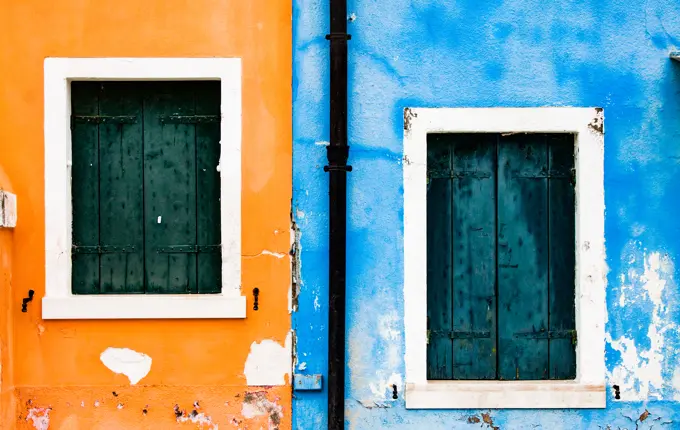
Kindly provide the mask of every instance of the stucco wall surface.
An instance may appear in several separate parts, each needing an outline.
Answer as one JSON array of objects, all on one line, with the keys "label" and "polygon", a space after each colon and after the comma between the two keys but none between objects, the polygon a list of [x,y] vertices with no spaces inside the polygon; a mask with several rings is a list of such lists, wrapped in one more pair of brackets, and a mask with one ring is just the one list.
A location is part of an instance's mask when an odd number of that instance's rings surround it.
[{"label": "stucco wall surface", "polygon": [[[349,127],[350,161],[354,169],[348,176],[348,334],[346,419],[349,429],[392,428],[462,429],[473,428],[520,429],[680,428],[680,293],[679,289],[680,231],[678,224],[680,168],[680,64],[669,59],[669,53],[680,46],[680,3],[657,0],[544,1],[508,0],[479,1],[473,0],[349,0]],[[602,410],[406,411],[403,398],[404,355],[403,296],[403,195],[402,164],[403,108],[408,107],[498,107],[583,106],[605,108],[605,234],[608,271],[606,345],[608,407]],[[294,211],[300,232],[301,288],[293,324],[297,334],[297,372],[326,373],[328,179],[322,168],[326,162],[324,146],[328,140],[328,29],[329,13],[325,0],[294,0],[293,132],[294,136]],[[294,401],[294,429],[320,428],[325,425],[326,391],[319,393],[299,393]],[[397,384],[400,398],[392,400],[391,384]],[[619,387],[619,400],[615,398],[614,384]]]},{"label": "stucco wall surface", "polygon": [[[110,1],[64,0],[50,2],[0,0],[0,161],[18,199],[18,225],[12,234],[11,297],[2,297],[3,319],[6,305],[12,308],[14,377],[12,391],[18,404],[9,421],[2,420],[6,428],[53,429],[200,428],[285,429],[291,427],[289,368],[291,336],[288,293],[290,288],[291,110],[291,2],[243,2],[230,0]],[[250,303],[246,320],[42,321],[41,302],[45,285],[44,228],[44,194],[50,192],[50,184],[44,184],[43,93],[43,62],[46,57],[242,57],[243,72],[242,209],[242,292]],[[24,314],[20,310],[21,302],[31,288],[37,293]],[[5,248],[0,257],[0,288],[6,285]],[[259,312],[252,311],[252,289],[259,287]],[[0,246],[6,246],[5,233],[0,231]]]}]

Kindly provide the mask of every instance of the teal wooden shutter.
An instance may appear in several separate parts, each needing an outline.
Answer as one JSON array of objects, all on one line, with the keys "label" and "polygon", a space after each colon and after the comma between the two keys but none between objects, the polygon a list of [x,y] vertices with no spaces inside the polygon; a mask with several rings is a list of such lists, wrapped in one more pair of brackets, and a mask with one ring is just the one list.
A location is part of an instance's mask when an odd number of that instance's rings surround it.
[{"label": "teal wooden shutter", "polygon": [[496,275],[495,254],[496,235],[495,216],[495,141],[493,135],[429,135],[428,148],[428,308],[430,331],[428,347],[429,379],[494,379],[496,375],[496,316],[495,279]]},{"label": "teal wooden shutter", "polygon": [[125,293],[215,293],[221,290],[220,214],[219,157],[220,91],[219,82],[107,83],[72,83],[73,123],[73,290],[74,294]]},{"label": "teal wooden shutter", "polygon": [[428,314],[428,344],[427,349],[428,371],[428,379],[453,379],[453,344],[449,334],[453,328],[452,315],[453,292],[452,287],[452,212],[452,194],[451,163],[452,153],[450,145],[430,144],[431,139],[428,143],[427,237],[427,268],[428,290],[427,304]]},{"label": "teal wooden shutter", "polygon": [[577,341],[575,327],[575,226],[574,137],[570,135],[547,135],[548,163],[550,176],[548,183],[548,211],[550,235],[549,252],[549,330],[551,334],[549,341],[549,350],[550,364],[549,375],[550,379],[574,379],[576,375],[576,362],[575,345]]},{"label": "teal wooden shutter", "polygon": [[512,135],[500,138],[498,150],[498,232],[498,259],[499,371],[499,379],[548,379],[548,338],[534,337],[538,333],[548,331],[548,219],[547,154],[544,135]]},{"label": "teal wooden shutter", "polygon": [[494,134],[436,134],[428,136],[428,375],[428,379],[573,379],[575,375],[575,331],[574,308],[575,255],[573,157],[573,135],[526,134],[505,136]]}]

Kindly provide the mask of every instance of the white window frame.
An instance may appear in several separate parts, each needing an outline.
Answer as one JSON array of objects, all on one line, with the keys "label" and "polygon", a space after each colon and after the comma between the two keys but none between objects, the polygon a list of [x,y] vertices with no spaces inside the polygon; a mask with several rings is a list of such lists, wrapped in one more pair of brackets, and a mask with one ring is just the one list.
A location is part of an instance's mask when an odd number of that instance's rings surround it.
[{"label": "white window frame", "polygon": [[[404,112],[404,299],[406,385],[406,408],[413,409],[541,408],[606,408],[605,369],[606,266],[604,240],[604,145],[603,110],[598,108],[546,107],[537,108],[407,108]],[[426,209],[427,133],[569,133],[575,136],[576,201],[576,272],[575,293],[577,341],[576,352],[577,379],[568,381],[427,381],[427,245]]]},{"label": "white window frame", "polygon": [[[46,268],[45,295],[42,300],[42,319],[113,319],[246,318],[246,298],[240,292],[241,273],[241,58],[45,58],[44,66],[45,209],[45,254]],[[221,82],[220,165],[222,268],[221,294],[72,295],[72,269],[71,257],[72,237],[71,152],[72,144],[70,125],[71,108],[70,85],[71,81],[158,81],[162,80],[217,80]]]}]

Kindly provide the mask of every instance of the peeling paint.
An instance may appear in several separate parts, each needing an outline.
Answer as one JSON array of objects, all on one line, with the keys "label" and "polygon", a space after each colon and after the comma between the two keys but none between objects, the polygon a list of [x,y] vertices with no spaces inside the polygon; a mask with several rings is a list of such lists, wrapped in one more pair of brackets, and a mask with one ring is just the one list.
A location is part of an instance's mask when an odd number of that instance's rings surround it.
[{"label": "peeling paint", "polygon": [[[635,265],[639,258],[633,258],[627,276],[622,277],[621,295],[628,293],[632,296],[626,300],[631,306],[637,301],[649,301],[650,324],[646,329],[646,336],[649,347],[642,346],[638,338],[625,334],[613,340],[611,333],[607,333],[607,341],[612,349],[620,354],[621,360],[615,367],[608,372],[608,379],[616,383],[620,388],[621,401],[638,401],[652,398],[664,400],[664,390],[668,385],[664,377],[665,355],[665,341],[666,333],[676,331],[679,326],[669,319],[669,310],[664,299],[665,290],[669,287],[676,288],[673,280],[674,266],[669,257],[658,252],[642,253],[641,259],[643,265],[641,273]],[[679,387],[672,381],[675,392],[671,399],[678,395]],[[638,292],[637,296],[633,296],[634,291]]]},{"label": "peeling paint", "polygon": [[268,430],[278,430],[283,416],[283,408],[278,404],[267,399],[265,392],[248,392],[244,397],[241,414],[246,419],[251,419],[262,416],[268,416]]},{"label": "peeling paint", "polygon": [[272,256],[278,259],[284,258],[287,254],[282,252],[278,252],[269,250],[262,250],[260,253],[252,255],[244,255],[244,257],[249,258],[254,258],[262,256]]},{"label": "peeling paint", "polygon": [[212,418],[203,412],[198,412],[199,407],[196,402],[194,405],[194,409],[187,413],[187,411],[180,409],[179,405],[175,405],[173,409],[177,423],[188,423],[197,424],[201,429],[212,430],[219,430],[218,424],[212,422]]},{"label": "peeling paint", "polygon": [[48,430],[50,423],[50,414],[51,408],[33,407],[28,409],[26,421],[31,423],[35,429],[40,430]]},{"label": "peeling paint", "polygon": [[289,332],[286,338],[283,346],[273,340],[266,339],[259,342],[253,342],[244,367],[244,372],[248,386],[274,386],[286,384],[286,375],[289,382],[290,378],[292,363],[292,332]]},{"label": "peeling paint", "polygon": [[123,374],[128,377],[131,385],[135,385],[148,374],[151,368],[152,360],[148,355],[131,350],[127,348],[108,348],[100,354],[100,359],[105,366],[115,373],[119,374]]}]

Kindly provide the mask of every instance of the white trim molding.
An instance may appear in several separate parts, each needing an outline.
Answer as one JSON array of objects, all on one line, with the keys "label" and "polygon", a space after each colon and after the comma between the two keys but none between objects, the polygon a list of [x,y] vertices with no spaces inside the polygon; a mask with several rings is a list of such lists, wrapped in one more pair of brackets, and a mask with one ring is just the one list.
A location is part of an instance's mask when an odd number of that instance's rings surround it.
[{"label": "white trim molding", "polygon": [[[606,408],[605,376],[606,268],[604,235],[604,117],[602,108],[543,107],[535,108],[405,108],[404,113],[404,313],[405,326],[406,404],[407,409],[544,408]],[[575,136],[576,202],[576,268],[575,291],[577,343],[576,350],[576,379],[568,381],[427,381],[427,284],[426,207],[427,137],[428,133],[569,133]]]},{"label": "white trim molding", "polygon": [[[246,300],[241,291],[241,58],[45,58],[44,66],[45,209],[45,246],[46,272],[45,295],[42,300],[42,318],[47,319],[135,319],[158,318],[246,318]],[[71,291],[72,203],[71,194],[71,177],[70,82],[86,80],[105,81],[211,80],[221,81],[221,145],[219,162],[221,195],[222,288],[219,294],[199,295],[73,295]]]}]

